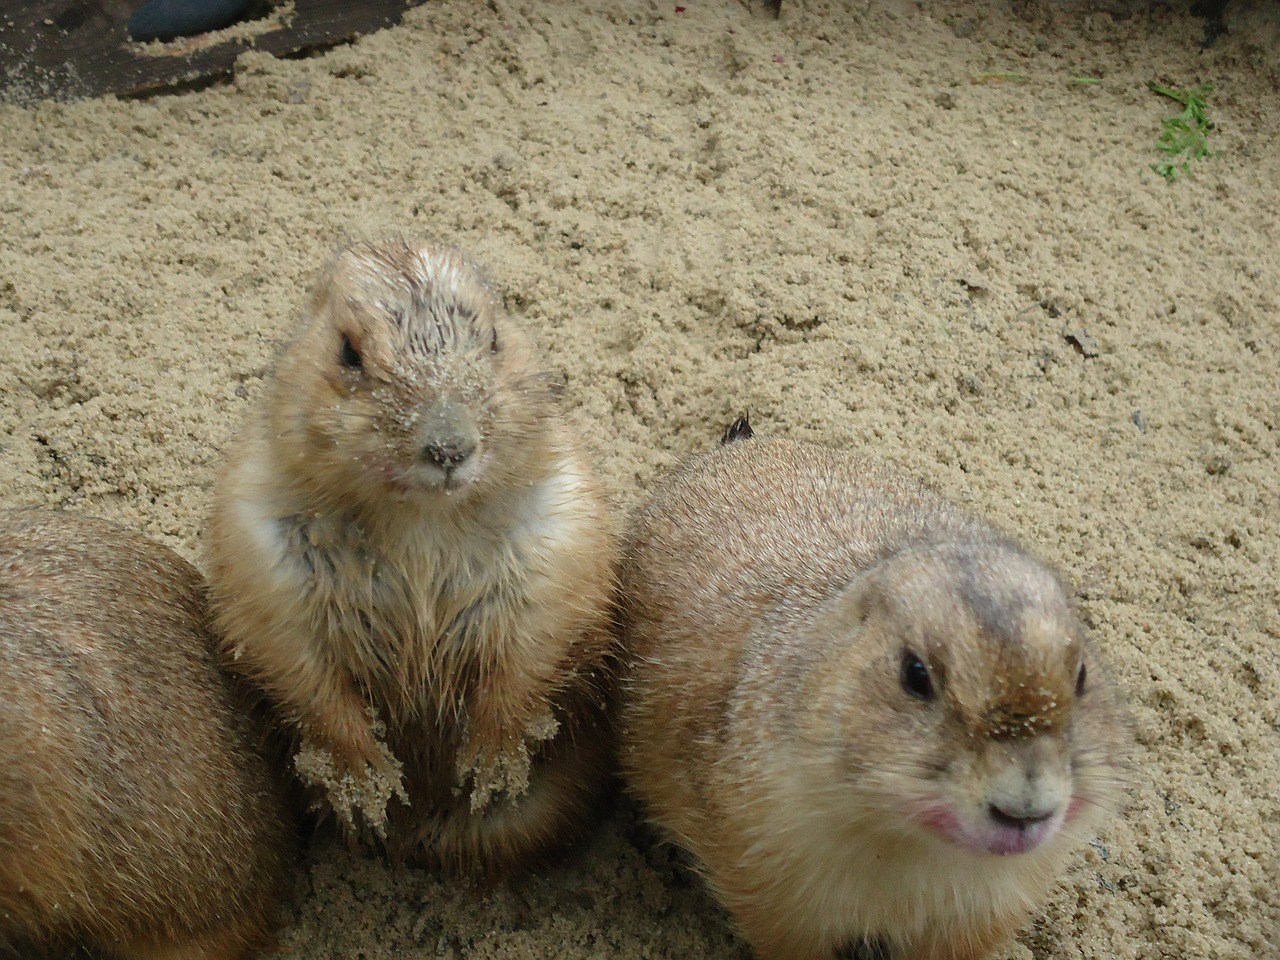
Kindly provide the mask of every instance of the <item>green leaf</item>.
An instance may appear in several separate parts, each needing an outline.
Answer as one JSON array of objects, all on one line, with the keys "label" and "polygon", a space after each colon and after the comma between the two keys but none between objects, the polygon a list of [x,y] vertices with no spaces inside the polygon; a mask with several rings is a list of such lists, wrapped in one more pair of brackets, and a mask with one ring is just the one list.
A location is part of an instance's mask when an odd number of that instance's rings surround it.
[{"label": "green leaf", "polygon": [[1213,130],[1213,123],[1207,119],[1205,97],[1215,89],[1213,83],[1205,83],[1186,90],[1177,90],[1149,81],[1147,88],[1184,106],[1181,115],[1164,118],[1157,146],[1160,151],[1170,157],[1170,161],[1152,165],[1153,170],[1170,180],[1176,179],[1179,173],[1191,176],[1191,161],[1211,156],[1212,151],[1208,143],[1208,131]]}]

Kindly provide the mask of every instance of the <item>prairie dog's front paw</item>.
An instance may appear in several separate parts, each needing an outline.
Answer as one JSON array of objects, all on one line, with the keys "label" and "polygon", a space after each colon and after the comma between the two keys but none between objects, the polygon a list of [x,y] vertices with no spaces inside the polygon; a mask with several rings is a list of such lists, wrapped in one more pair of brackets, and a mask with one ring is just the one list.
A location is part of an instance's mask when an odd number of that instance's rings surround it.
[{"label": "prairie dog's front paw", "polygon": [[402,764],[380,738],[385,729],[370,713],[366,736],[358,745],[346,744],[341,748],[322,745],[305,739],[294,758],[295,769],[303,783],[322,789],[339,821],[348,832],[355,832],[357,811],[366,825],[380,838],[385,836],[388,803],[393,796],[407,805],[409,801],[403,779]]},{"label": "prairie dog's front paw", "polygon": [[521,730],[482,738],[474,734],[468,738],[466,747],[459,751],[456,772],[458,786],[464,788],[470,780],[470,808],[473,813],[483,810],[501,793],[514,800],[528,791],[535,744],[553,738],[559,730],[559,722],[545,709],[525,724]]}]

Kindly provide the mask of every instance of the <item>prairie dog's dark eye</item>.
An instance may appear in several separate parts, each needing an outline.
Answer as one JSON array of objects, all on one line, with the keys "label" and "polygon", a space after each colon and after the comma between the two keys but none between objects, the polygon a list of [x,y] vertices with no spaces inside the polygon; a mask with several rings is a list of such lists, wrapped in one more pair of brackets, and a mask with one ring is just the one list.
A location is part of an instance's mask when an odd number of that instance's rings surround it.
[{"label": "prairie dog's dark eye", "polygon": [[1075,692],[1077,697],[1084,694],[1086,688],[1087,672],[1086,665],[1082,662],[1077,673]]},{"label": "prairie dog's dark eye", "polygon": [[929,670],[927,666],[920,657],[908,651],[903,655],[900,674],[900,681],[904,690],[913,696],[926,701],[934,700],[935,693]]},{"label": "prairie dog's dark eye", "polygon": [[348,335],[343,334],[341,341],[340,359],[343,366],[352,369],[361,369],[363,365],[363,359],[360,352],[353,343]]},{"label": "prairie dog's dark eye", "polygon": [[499,341],[497,329],[495,328],[491,331],[490,348],[491,353],[496,354],[499,350]]}]

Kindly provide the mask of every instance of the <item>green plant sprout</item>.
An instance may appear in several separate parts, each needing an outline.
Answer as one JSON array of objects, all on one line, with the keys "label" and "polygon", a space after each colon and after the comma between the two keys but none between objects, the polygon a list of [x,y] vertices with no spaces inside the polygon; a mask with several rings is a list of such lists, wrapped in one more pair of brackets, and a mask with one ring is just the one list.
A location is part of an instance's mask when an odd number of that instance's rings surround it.
[{"label": "green plant sprout", "polygon": [[1214,90],[1214,84],[1206,83],[1187,90],[1176,90],[1164,87],[1154,82],[1148,82],[1148,88],[1183,105],[1184,109],[1181,115],[1164,119],[1162,123],[1163,130],[1157,147],[1167,156],[1165,160],[1151,165],[1153,170],[1171,182],[1181,174],[1191,176],[1191,162],[1212,155],[1207,136],[1215,125],[1206,118],[1206,96]]}]

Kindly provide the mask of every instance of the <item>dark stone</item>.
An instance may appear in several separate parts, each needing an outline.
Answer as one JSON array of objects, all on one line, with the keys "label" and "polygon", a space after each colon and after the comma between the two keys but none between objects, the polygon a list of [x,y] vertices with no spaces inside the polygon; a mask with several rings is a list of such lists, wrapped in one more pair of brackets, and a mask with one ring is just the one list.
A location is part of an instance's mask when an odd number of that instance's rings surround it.
[{"label": "dark stone", "polygon": [[158,40],[167,42],[177,38],[197,35],[226,27],[235,22],[250,0],[150,0],[134,12],[128,24],[129,35],[134,41],[144,42]]}]

